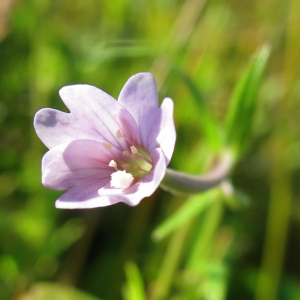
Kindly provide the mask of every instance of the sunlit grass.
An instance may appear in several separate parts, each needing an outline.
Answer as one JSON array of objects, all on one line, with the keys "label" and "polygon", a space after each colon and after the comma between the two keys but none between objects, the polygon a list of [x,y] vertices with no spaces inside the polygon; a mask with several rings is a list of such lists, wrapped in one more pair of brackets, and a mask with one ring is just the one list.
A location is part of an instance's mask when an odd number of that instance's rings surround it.
[{"label": "sunlit grass", "polygon": [[[1,9],[0,38],[0,190],[0,299],[48,299],[36,297],[34,288],[60,296],[74,292],[74,288],[64,289],[61,284],[74,286],[93,296],[86,299],[164,299],[265,299],[300,299],[299,282],[299,184],[299,94],[299,33],[300,8],[297,0],[227,1],[223,0],[149,1],[80,1],[20,0]],[[150,71],[155,76],[161,99],[168,97],[174,99],[177,140],[171,168],[192,173],[204,173],[212,167],[218,155],[229,148],[235,152],[235,166],[226,185],[189,199],[177,197],[160,190],[133,209],[121,204],[92,211],[60,211],[53,208],[57,193],[44,188],[40,181],[40,161],[46,149],[35,135],[32,125],[33,114],[42,107],[51,107],[67,111],[57,93],[62,86],[77,83],[87,83],[97,86],[117,98],[119,91],[129,76],[142,71]]]}]

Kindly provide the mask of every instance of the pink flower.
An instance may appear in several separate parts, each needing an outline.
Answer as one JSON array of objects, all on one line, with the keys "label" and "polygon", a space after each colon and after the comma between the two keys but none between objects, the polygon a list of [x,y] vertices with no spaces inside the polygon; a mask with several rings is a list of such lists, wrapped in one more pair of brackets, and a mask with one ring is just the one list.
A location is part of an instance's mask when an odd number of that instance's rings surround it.
[{"label": "pink flower", "polygon": [[75,85],[63,87],[59,92],[62,99],[71,113],[67,113],[49,108],[42,109],[36,113],[34,121],[35,130],[38,136],[49,149],[42,159],[42,182],[46,187],[57,190],[67,190],[56,202],[56,207],[69,209],[101,207],[121,202],[134,206],[138,204],[143,198],[151,195],[156,189],[165,175],[165,171],[173,152],[176,136],[173,119],[173,101],[167,97],[159,108],[155,79],[150,73],[141,73],[131,77],[124,86],[117,101],[98,88],[88,85]]}]

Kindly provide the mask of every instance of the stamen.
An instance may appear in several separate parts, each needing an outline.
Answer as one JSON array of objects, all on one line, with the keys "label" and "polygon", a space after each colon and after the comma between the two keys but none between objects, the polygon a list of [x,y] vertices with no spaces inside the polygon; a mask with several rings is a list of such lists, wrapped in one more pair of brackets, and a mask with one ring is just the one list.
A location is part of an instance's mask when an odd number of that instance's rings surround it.
[{"label": "stamen", "polygon": [[113,160],[112,159],[108,165],[109,166],[113,168],[117,171],[119,170],[117,167],[117,163]]},{"label": "stamen", "polygon": [[151,164],[153,163],[142,154],[138,151],[138,150],[133,144],[130,148],[132,153],[131,156],[134,160],[135,159],[141,158],[147,162],[147,163]]},{"label": "stamen", "polygon": [[137,148],[133,145],[130,147],[132,154],[137,154],[138,152]]},{"label": "stamen", "polygon": [[123,135],[119,129],[116,134],[117,139],[119,139],[123,137]]},{"label": "stamen", "polygon": [[138,152],[136,155],[137,155],[151,165],[152,165],[152,161],[151,161],[148,159],[142,154]]},{"label": "stamen", "polygon": [[136,160],[140,158],[138,154],[136,153],[134,153],[130,155],[131,157],[131,158]]},{"label": "stamen", "polygon": [[123,134],[119,128],[116,134],[117,139],[118,139],[122,138],[130,144],[133,144],[132,141],[125,136]]},{"label": "stamen", "polygon": [[124,170],[128,171],[130,168],[130,164],[122,164],[121,166]]},{"label": "stamen", "polygon": [[107,150],[108,150],[112,149],[112,145],[110,143],[104,142],[102,143],[106,151]]},{"label": "stamen", "polygon": [[138,171],[142,171],[146,173],[148,173],[148,171],[144,169],[137,165],[136,166],[135,164],[134,169]]},{"label": "stamen", "polygon": [[124,138],[128,143],[133,144],[133,142],[131,140],[124,136],[120,130],[118,130],[116,134],[117,139]]},{"label": "stamen", "polygon": [[123,151],[123,155],[129,157],[130,156],[130,152],[128,151]]},{"label": "stamen", "polygon": [[117,163],[113,160],[111,160],[108,166],[115,168],[117,168]]},{"label": "stamen", "polygon": [[134,178],[131,173],[127,173],[124,169],[124,171],[118,171],[114,173],[111,174],[111,180],[110,182],[112,187],[117,188],[124,189],[129,187],[132,183],[134,179]]}]

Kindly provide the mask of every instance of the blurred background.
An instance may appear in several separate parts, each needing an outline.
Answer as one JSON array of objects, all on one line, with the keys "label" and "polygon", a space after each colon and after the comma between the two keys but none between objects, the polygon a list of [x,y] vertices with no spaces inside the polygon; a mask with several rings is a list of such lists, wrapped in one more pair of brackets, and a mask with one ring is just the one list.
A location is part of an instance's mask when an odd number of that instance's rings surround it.
[{"label": "blurred background", "polygon": [[[300,125],[300,67],[300,0],[166,0],[162,1],[128,0],[0,0],[0,300],[99,299],[155,300],[164,299],[195,299],[216,300],[223,299],[290,300],[300,299]],[[223,186],[190,198],[175,197],[160,189],[135,208],[121,204],[90,210],[56,210],[53,203],[61,193],[44,188],[41,183],[40,161],[47,149],[36,136],[32,124],[34,114],[39,108],[50,107],[67,111],[57,92],[62,86],[79,83],[95,85],[116,98],[127,79],[134,73],[150,71],[157,80],[160,102],[165,96],[174,99],[177,141],[170,167],[195,174],[208,171],[213,161],[228,145],[224,141],[229,117],[232,128],[244,130],[238,145],[244,149],[238,153],[230,178]],[[253,97],[253,110],[233,111],[232,104],[238,93],[236,86],[251,63],[256,63],[253,57],[265,44],[272,49],[263,74],[254,87],[259,91]],[[207,130],[208,118],[216,131]]]}]

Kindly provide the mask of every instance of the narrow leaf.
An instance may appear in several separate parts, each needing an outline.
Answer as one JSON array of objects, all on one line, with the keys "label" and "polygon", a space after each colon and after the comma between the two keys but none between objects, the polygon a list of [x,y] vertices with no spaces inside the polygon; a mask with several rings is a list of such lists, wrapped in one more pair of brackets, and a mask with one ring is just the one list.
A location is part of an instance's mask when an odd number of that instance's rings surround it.
[{"label": "narrow leaf", "polygon": [[205,100],[199,89],[189,77],[185,74],[178,68],[174,67],[174,71],[185,84],[190,91],[196,104],[198,109],[197,113],[199,116],[199,124],[203,133],[203,135],[207,143],[213,151],[219,152],[221,149],[222,141],[220,131],[217,123],[213,116],[207,107]]},{"label": "narrow leaf", "polygon": [[125,266],[125,270],[127,281],[126,285],[123,290],[123,298],[126,300],[142,300],[146,299],[145,295],[144,290],[143,280],[141,275],[137,266],[134,262],[127,262]]},{"label": "narrow leaf", "polygon": [[233,92],[225,125],[227,141],[228,145],[233,148],[237,155],[240,155],[246,148],[249,142],[251,136],[252,128],[257,100],[257,94],[265,66],[270,53],[270,47],[264,46],[252,59],[245,72],[237,84]]},{"label": "narrow leaf", "polygon": [[207,206],[209,206],[215,197],[216,190],[211,190],[211,191],[193,196],[188,199],[186,203],[182,205],[180,209],[168,218],[155,229],[152,235],[155,240],[161,240],[163,239],[173,232],[178,228],[182,226],[188,221],[195,217],[199,214],[204,211]]}]

